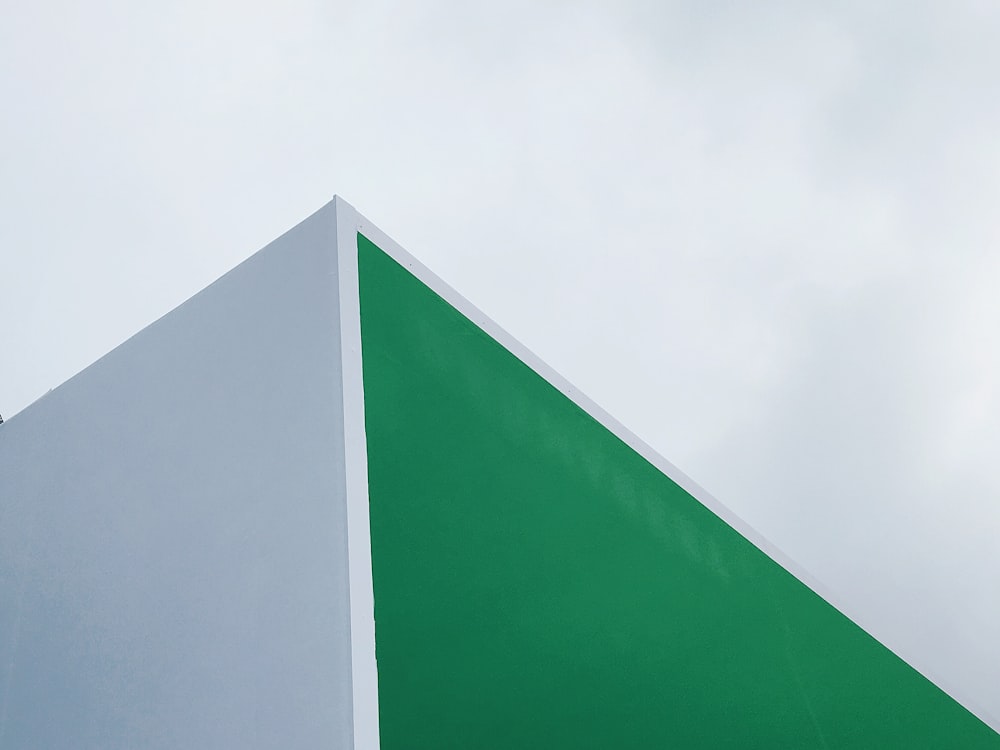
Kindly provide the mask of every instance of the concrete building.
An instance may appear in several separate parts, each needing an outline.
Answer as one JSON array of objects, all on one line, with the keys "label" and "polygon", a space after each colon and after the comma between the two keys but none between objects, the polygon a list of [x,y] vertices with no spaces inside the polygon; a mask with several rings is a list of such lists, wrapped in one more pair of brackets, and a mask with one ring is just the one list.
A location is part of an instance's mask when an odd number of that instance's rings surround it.
[{"label": "concrete building", "polygon": [[475,309],[340,199],[336,199],[213,284],[0,427],[0,748],[429,748],[1000,747],[1000,736],[959,702],[853,622],[809,576]]}]

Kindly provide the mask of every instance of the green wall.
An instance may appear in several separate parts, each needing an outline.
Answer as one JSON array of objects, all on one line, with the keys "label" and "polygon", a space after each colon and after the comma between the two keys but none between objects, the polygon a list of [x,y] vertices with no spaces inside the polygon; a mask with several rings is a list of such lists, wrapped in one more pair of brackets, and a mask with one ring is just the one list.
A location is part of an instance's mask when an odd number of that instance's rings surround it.
[{"label": "green wall", "polygon": [[1000,737],[766,556],[365,238],[358,239],[381,737],[384,750],[463,748],[999,748]]}]

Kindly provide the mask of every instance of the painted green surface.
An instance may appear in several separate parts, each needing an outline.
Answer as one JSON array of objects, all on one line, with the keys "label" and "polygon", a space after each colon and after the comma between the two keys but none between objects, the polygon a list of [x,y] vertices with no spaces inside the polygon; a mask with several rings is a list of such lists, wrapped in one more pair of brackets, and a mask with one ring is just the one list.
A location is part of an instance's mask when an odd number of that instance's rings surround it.
[{"label": "painted green surface", "polygon": [[381,736],[384,750],[463,748],[998,748],[1000,737],[763,554],[363,237],[358,238]]}]

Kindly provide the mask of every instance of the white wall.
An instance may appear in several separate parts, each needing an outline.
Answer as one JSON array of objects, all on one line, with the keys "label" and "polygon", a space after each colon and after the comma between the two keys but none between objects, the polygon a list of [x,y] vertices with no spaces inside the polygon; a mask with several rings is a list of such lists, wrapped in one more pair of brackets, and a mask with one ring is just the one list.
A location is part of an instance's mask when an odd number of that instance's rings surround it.
[{"label": "white wall", "polygon": [[341,390],[333,206],[323,209],[199,294],[0,427],[0,748],[345,748],[351,745],[350,651]]}]

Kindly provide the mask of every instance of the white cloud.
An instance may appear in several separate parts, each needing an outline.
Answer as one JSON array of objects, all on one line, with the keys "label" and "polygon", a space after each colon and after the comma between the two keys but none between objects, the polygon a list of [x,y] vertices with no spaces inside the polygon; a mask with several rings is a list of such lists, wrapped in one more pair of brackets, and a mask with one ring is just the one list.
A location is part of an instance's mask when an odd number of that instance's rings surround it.
[{"label": "white cloud", "polygon": [[5,181],[0,186],[0,353],[0,413],[14,413],[339,192],[658,449],[849,598],[861,603],[897,641],[930,650],[935,667],[1000,712],[991,688],[1000,672],[994,637],[1000,618],[992,588],[1000,560],[990,543],[1000,529],[1000,484],[991,465],[1000,443],[996,383],[1000,377],[996,203],[1000,197],[1000,102],[994,95],[998,11],[986,3],[817,5],[630,2],[611,4],[316,3],[300,0],[272,7],[221,2],[174,4],[153,10],[124,2],[24,4],[8,12],[0,36]]}]

